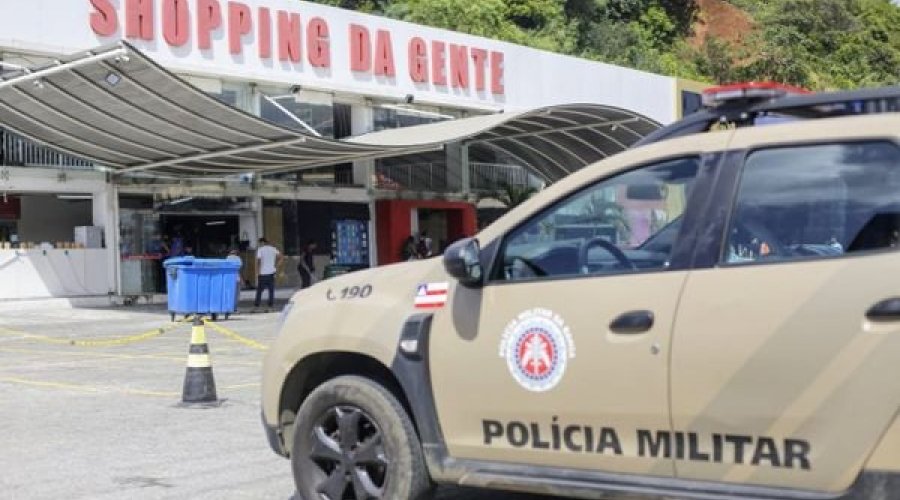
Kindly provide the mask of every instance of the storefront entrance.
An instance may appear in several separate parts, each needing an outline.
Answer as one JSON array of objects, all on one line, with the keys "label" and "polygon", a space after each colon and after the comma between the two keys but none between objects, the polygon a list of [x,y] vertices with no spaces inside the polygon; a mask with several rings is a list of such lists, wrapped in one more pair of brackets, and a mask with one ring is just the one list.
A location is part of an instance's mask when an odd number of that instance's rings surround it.
[{"label": "storefront entrance", "polygon": [[239,217],[235,215],[203,215],[161,214],[160,219],[161,234],[164,241],[168,242],[170,256],[185,255],[207,258],[224,258],[228,253],[230,249],[237,249],[240,243],[239,230]]},{"label": "storefront entrance", "polygon": [[474,235],[476,231],[476,220],[475,207],[472,203],[436,200],[380,200],[376,202],[378,242],[378,263],[382,265],[400,261],[403,257],[405,241],[411,236],[418,239],[423,229],[432,242],[432,255],[438,255],[451,243],[463,237]]},{"label": "storefront entrance", "polygon": [[162,200],[146,195],[121,195],[119,201],[121,280],[121,287],[123,295],[141,295],[166,292],[163,262],[168,258],[187,255],[203,258],[224,258],[231,249],[246,250],[250,246],[251,234],[256,234],[255,225],[256,217],[247,198],[200,198],[188,197]]}]

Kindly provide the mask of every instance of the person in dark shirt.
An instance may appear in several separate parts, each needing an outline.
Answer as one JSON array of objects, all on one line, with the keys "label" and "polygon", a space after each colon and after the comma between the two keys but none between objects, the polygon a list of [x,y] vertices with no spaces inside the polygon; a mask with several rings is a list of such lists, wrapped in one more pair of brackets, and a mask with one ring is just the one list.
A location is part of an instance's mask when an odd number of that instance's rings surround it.
[{"label": "person in dark shirt", "polygon": [[410,234],[405,241],[401,253],[401,260],[404,261],[414,260],[418,258],[418,252],[415,237]]},{"label": "person in dark shirt", "polygon": [[315,280],[314,253],[317,247],[317,243],[309,239],[300,254],[300,260],[297,269],[301,279],[301,289],[308,288]]}]

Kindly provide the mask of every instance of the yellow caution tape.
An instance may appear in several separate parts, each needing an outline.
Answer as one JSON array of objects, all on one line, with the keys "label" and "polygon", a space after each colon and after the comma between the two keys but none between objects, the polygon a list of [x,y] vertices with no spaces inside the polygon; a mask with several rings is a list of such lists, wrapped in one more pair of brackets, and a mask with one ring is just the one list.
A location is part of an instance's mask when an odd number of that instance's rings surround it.
[{"label": "yellow caution tape", "polygon": [[19,336],[24,340],[31,340],[44,343],[60,345],[69,345],[83,347],[94,347],[117,346],[135,343],[157,337],[184,324],[180,322],[138,334],[115,338],[91,339],[66,339],[35,334],[14,330],[4,328],[0,328],[0,334],[4,334],[10,336]]},{"label": "yellow caution tape", "polygon": [[233,340],[255,349],[262,350],[267,350],[269,347],[256,341],[242,336],[235,332],[210,321],[204,319],[204,323],[213,330]]}]

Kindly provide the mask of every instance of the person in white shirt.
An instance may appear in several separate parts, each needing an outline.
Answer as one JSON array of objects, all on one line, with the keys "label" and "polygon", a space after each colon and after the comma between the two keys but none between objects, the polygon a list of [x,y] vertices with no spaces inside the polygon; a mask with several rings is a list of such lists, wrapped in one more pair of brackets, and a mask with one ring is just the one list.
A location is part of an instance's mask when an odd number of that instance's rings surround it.
[{"label": "person in white shirt", "polygon": [[254,307],[259,308],[262,296],[262,292],[264,288],[268,289],[268,310],[274,308],[274,299],[275,277],[277,271],[281,264],[283,257],[280,252],[263,237],[259,239],[259,244],[256,253],[258,274],[257,285]]}]

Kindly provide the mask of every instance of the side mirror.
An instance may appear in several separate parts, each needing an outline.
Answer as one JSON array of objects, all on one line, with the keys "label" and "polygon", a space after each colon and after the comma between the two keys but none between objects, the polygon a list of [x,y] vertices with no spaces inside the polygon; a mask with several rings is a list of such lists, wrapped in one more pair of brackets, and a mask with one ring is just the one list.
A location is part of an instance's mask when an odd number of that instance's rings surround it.
[{"label": "side mirror", "polygon": [[484,279],[484,275],[482,266],[480,262],[480,248],[478,242],[475,238],[467,238],[456,242],[451,245],[445,250],[443,260],[445,269],[449,275],[457,279],[461,285],[471,288],[476,288],[482,286]]}]

